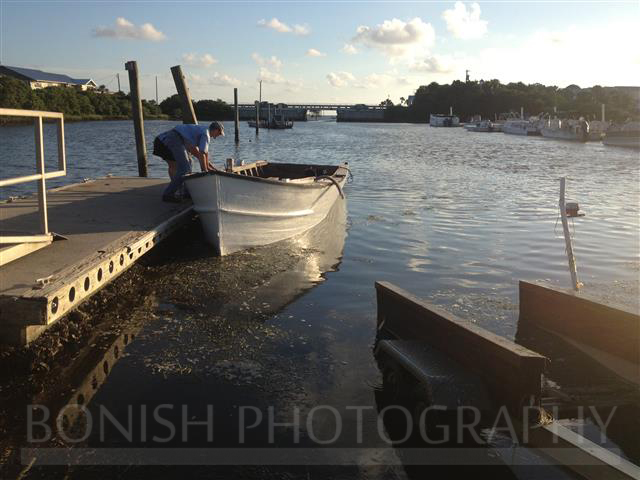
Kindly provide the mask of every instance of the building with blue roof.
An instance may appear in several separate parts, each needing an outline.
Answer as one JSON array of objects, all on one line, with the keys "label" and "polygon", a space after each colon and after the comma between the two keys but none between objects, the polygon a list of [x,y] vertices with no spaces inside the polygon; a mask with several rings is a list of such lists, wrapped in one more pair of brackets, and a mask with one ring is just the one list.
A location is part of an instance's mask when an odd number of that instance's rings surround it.
[{"label": "building with blue roof", "polygon": [[0,76],[8,76],[16,78],[29,84],[31,89],[35,89],[58,86],[73,87],[79,88],[84,91],[97,88],[96,83],[91,79],[75,79],[66,75],[51,73],[33,69],[0,65]]}]

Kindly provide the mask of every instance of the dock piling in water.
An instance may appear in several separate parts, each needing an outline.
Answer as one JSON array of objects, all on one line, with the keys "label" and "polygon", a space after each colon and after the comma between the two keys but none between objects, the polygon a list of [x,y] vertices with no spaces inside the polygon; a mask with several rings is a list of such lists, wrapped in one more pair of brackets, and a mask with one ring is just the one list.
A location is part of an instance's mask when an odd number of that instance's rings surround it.
[{"label": "dock piling in water", "polygon": [[239,121],[238,98],[238,89],[234,87],[234,116],[235,138],[235,144],[239,143]]},{"label": "dock piling in water", "polygon": [[183,75],[180,64],[170,68],[176,86],[177,92],[181,99],[183,107],[182,109],[183,119],[183,123],[188,124],[196,124],[198,123],[184,75]]},{"label": "dock piling in water", "polygon": [[143,113],[139,88],[137,61],[130,61],[125,63],[125,68],[129,74],[130,91],[132,106],[132,116],[134,124],[135,139],[138,164],[138,172],[140,177],[148,177],[146,147],[144,136]]}]

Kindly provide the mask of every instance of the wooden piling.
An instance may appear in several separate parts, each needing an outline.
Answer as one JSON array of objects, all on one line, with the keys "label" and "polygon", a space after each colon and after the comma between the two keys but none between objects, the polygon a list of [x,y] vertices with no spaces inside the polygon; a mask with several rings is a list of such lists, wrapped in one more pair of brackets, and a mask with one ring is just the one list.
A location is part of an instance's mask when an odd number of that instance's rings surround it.
[{"label": "wooden piling", "polygon": [[260,134],[259,133],[259,101],[256,101],[255,103],[256,115],[256,125],[255,129],[256,131],[256,135]]},{"label": "wooden piling", "polygon": [[238,98],[238,89],[234,87],[234,115],[235,137],[235,143],[239,143],[239,121]]},{"label": "wooden piling", "polygon": [[139,89],[137,61],[130,61],[125,63],[125,68],[128,72],[129,76],[130,90],[130,94],[132,106],[132,116],[134,124],[134,128],[138,166],[138,172],[140,177],[148,177],[147,164],[146,145],[144,136],[143,113]]},{"label": "wooden piling", "polygon": [[198,123],[184,75],[183,75],[180,64],[170,68],[171,70],[175,85],[182,102],[182,107],[183,123],[188,124],[196,124]]}]

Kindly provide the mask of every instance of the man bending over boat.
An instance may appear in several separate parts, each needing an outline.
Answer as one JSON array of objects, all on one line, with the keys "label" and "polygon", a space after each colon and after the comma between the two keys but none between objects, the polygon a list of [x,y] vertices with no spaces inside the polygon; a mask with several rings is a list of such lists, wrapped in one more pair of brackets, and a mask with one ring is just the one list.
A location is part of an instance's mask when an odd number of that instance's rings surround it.
[{"label": "man bending over boat", "polygon": [[217,170],[209,161],[208,149],[211,138],[215,139],[219,136],[224,136],[224,128],[220,122],[214,121],[208,126],[189,124],[178,125],[173,129],[158,135],[154,140],[154,147],[153,154],[162,158],[168,163],[168,170],[171,181],[163,193],[162,200],[166,202],[178,202],[189,195],[179,195],[178,191],[183,187],[184,177],[192,171],[192,167],[190,154],[195,156],[199,161],[202,172]]}]

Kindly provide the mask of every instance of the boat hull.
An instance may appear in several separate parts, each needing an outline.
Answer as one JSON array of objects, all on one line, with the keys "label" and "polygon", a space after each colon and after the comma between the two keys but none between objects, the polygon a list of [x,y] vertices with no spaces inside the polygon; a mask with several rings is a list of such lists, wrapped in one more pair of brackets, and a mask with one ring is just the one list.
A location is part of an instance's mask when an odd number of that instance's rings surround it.
[{"label": "boat hull", "polygon": [[431,114],[429,123],[431,127],[457,127],[461,126],[459,121],[459,117],[453,115],[449,115]]},{"label": "boat hull", "polygon": [[606,134],[602,139],[602,143],[609,146],[616,146],[620,147],[640,149],[640,132],[638,132],[634,135]]},{"label": "boat hull", "polygon": [[508,122],[503,125],[502,132],[506,134],[512,135],[529,136],[540,136],[540,131],[536,127],[529,122],[523,123],[519,123],[511,124]]},{"label": "boat hull", "polygon": [[585,142],[588,140],[588,136],[582,132],[576,132],[566,129],[543,128],[541,131],[542,137],[548,138],[564,140],[568,141]]},{"label": "boat hull", "polygon": [[199,214],[206,240],[216,248],[216,253],[221,256],[249,248],[274,243],[301,234],[321,222],[327,215],[333,205],[342,195],[342,188],[346,181],[348,171],[343,167],[339,167],[334,178],[340,189],[330,180],[322,179],[315,181],[313,177],[290,182],[218,172],[213,172],[187,177],[186,184],[194,204],[194,210]]}]

